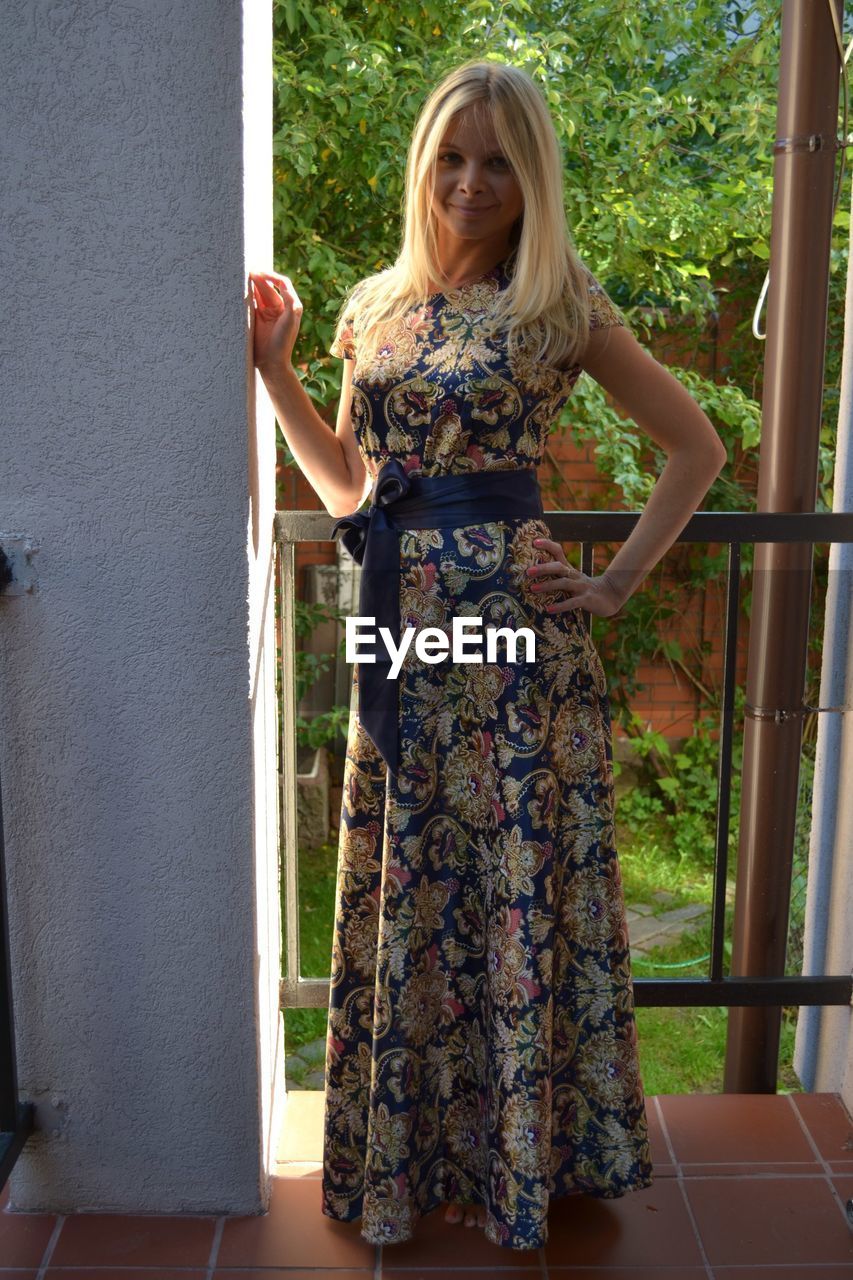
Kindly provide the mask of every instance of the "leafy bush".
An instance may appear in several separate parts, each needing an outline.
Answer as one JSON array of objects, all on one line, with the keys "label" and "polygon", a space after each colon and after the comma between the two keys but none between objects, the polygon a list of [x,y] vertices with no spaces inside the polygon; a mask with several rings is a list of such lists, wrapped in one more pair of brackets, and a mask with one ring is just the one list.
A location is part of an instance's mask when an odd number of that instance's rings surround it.
[{"label": "leafy bush", "polygon": [[[294,622],[296,645],[294,654],[295,674],[295,697],[298,704],[320,676],[332,666],[337,658],[335,653],[313,654],[300,647],[299,641],[311,634],[321,623],[331,620],[342,621],[344,617],[342,611],[322,603],[308,603],[296,600]],[[350,705],[334,704],[330,710],[308,719],[298,712],[296,718],[296,746],[315,749],[320,746],[333,744],[342,734],[345,740],[348,729],[350,713]],[[277,664],[276,691],[278,702],[280,723],[283,723],[282,704],[281,663]],[[279,612],[279,601],[275,609]]]},{"label": "leafy bush", "polygon": [[[708,713],[693,722],[693,733],[674,749],[663,734],[649,729],[639,729],[640,717],[632,715],[633,732],[629,732],[630,744],[643,763],[639,784],[619,801],[620,820],[638,830],[653,816],[661,816],[672,849],[676,856],[699,868],[712,868],[714,862],[718,788],[719,716]],[[735,838],[738,826],[742,764],[742,712],[744,693],[738,687],[735,699],[735,721],[733,730],[729,840],[730,867],[736,854]]]}]

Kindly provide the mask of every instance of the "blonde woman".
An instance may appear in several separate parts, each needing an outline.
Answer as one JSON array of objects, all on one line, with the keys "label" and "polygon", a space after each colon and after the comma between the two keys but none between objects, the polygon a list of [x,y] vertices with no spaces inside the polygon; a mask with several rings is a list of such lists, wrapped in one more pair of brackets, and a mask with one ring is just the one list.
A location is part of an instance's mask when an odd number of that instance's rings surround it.
[{"label": "blonde woman", "polygon": [[[375,648],[362,648],[352,673],[358,701],[349,728],[342,803],[327,1046],[322,1211],[332,1219],[360,1222],[363,1239],[386,1246],[411,1239],[420,1218],[448,1202],[445,1220],[480,1224],[494,1244],[531,1252],[548,1242],[548,1204],[574,1193],[613,1199],[654,1182],[637,1043],[625,907],[614,833],[611,722],[605,674],[578,611],[612,617],[679,535],[725,462],[725,450],[710,421],[677,380],[645,351],[575,249],[565,218],[559,143],[542,94],[526,72],[495,62],[474,60],[448,73],[421,108],[408,154],[402,248],[392,267],[359,281],[342,305],[331,353],[344,359],[343,390],[336,432],[317,415],[290,364],[302,307],[291,277],[255,272],[254,356],[296,460],[337,522],[333,530],[362,567],[360,614],[375,619]],[[544,520],[537,475],[551,426],[583,370],[599,381],[669,456],[641,518],[604,573],[589,576],[570,566]],[[532,636],[536,655],[504,638],[479,661],[448,652],[455,619]],[[406,631],[432,643],[400,654]]]}]

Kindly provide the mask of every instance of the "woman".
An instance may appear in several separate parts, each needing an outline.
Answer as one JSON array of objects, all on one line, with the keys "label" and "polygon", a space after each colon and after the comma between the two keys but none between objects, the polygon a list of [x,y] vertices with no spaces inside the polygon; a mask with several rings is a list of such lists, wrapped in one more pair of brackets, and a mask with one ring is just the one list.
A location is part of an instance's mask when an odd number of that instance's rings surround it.
[{"label": "woman", "polygon": [[[386,650],[353,666],[358,702],[350,723],[343,790],[326,1065],[323,1213],[342,1222],[361,1218],[364,1239],[385,1245],[410,1239],[418,1219],[448,1200],[446,1220],[483,1225],[489,1241],[530,1251],[546,1244],[548,1202],[577,1192],[612,1199],[653,1182],[638,1054],[625,906],[614,836],[611,725],[605,674],[578,611],[612,617],[677,538],[723,465],[726,452],[710,421],[676,379],[644,351],[574,248],[564,215],[559,143],[544,100],[531,78],[515,67],[475,60],[447,74],[420,110],[408,156],[403,247],[393,267],[358,282],[341,308],[332,352],[346,360],[336,433],[315,413],[290,363],[302,308],[290,277],[254,272],[254,356],[294,456],[336,521],[335,532],[362,566],[361,613],[387,621]],[[552,423],[585,369],[669,455],[642,517],[605,572],[590,577],[571,566],[544,521],[536,474]],[[522,660],[509,647],[480,661],[449,661],[410,647],[393,679],[388,656],[407,626],[449,638],[454,617],[533,633],[536,657]],[[356,511],[372,483],[370,512]]]}]

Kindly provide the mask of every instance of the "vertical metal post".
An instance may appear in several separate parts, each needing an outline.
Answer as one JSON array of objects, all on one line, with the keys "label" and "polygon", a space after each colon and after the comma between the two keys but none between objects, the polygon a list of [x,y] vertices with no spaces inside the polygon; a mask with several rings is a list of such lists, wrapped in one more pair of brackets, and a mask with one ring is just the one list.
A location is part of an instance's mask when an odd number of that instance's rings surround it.
[{"label": "vertical metal post", "polygon": [[284,982],[289,986],[298,984],[299,975],[298,845],[296,762],[295,649],[295,542],[283,539],[278,546],[279,596],[281,603],[281,669],[282,687],[281,710],[281,804],[284,878],[285,950],[285,969]]},{"label": "vertical metal post", "polygon": [[[841,63],[828,0],[784,0],[773,190],[765,368],[758,492],[758,511],[801,512],[814,510],[817,484],[827,309],[832,204],[837,154],[837,125]],[[812,557],[811,544],[756,543],[747,671],[741,814],[731,975],[771,976],[784,974],[800,755]],[[730,1007],[724,1090],[736,1092],[776,1092],[781,1007]],[[838,15],[839,29],[843,29],[843,0],[832,0]]]}]

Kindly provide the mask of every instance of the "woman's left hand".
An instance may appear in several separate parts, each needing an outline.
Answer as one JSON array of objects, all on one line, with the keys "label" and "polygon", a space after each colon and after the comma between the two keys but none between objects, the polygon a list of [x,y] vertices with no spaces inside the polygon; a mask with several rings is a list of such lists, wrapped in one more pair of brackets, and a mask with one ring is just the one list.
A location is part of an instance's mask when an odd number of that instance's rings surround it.
[{"label": "woman's left hand", "polygon": [[553,553],[555,560],[542,562],[528,568],[528,577],[534,582],[542,580],[543,584],[541,591],[563,590],[569,593],[567,599],[550,603],[544,606],[549,613],[564,612],[570,609],[583,609],[594,615],[606,617],[617,613],[624,602],[620,597],[617,589],[606,573],[593,578],[567,563],[561,544],[549,539],[537,538],[532,545]]}]

